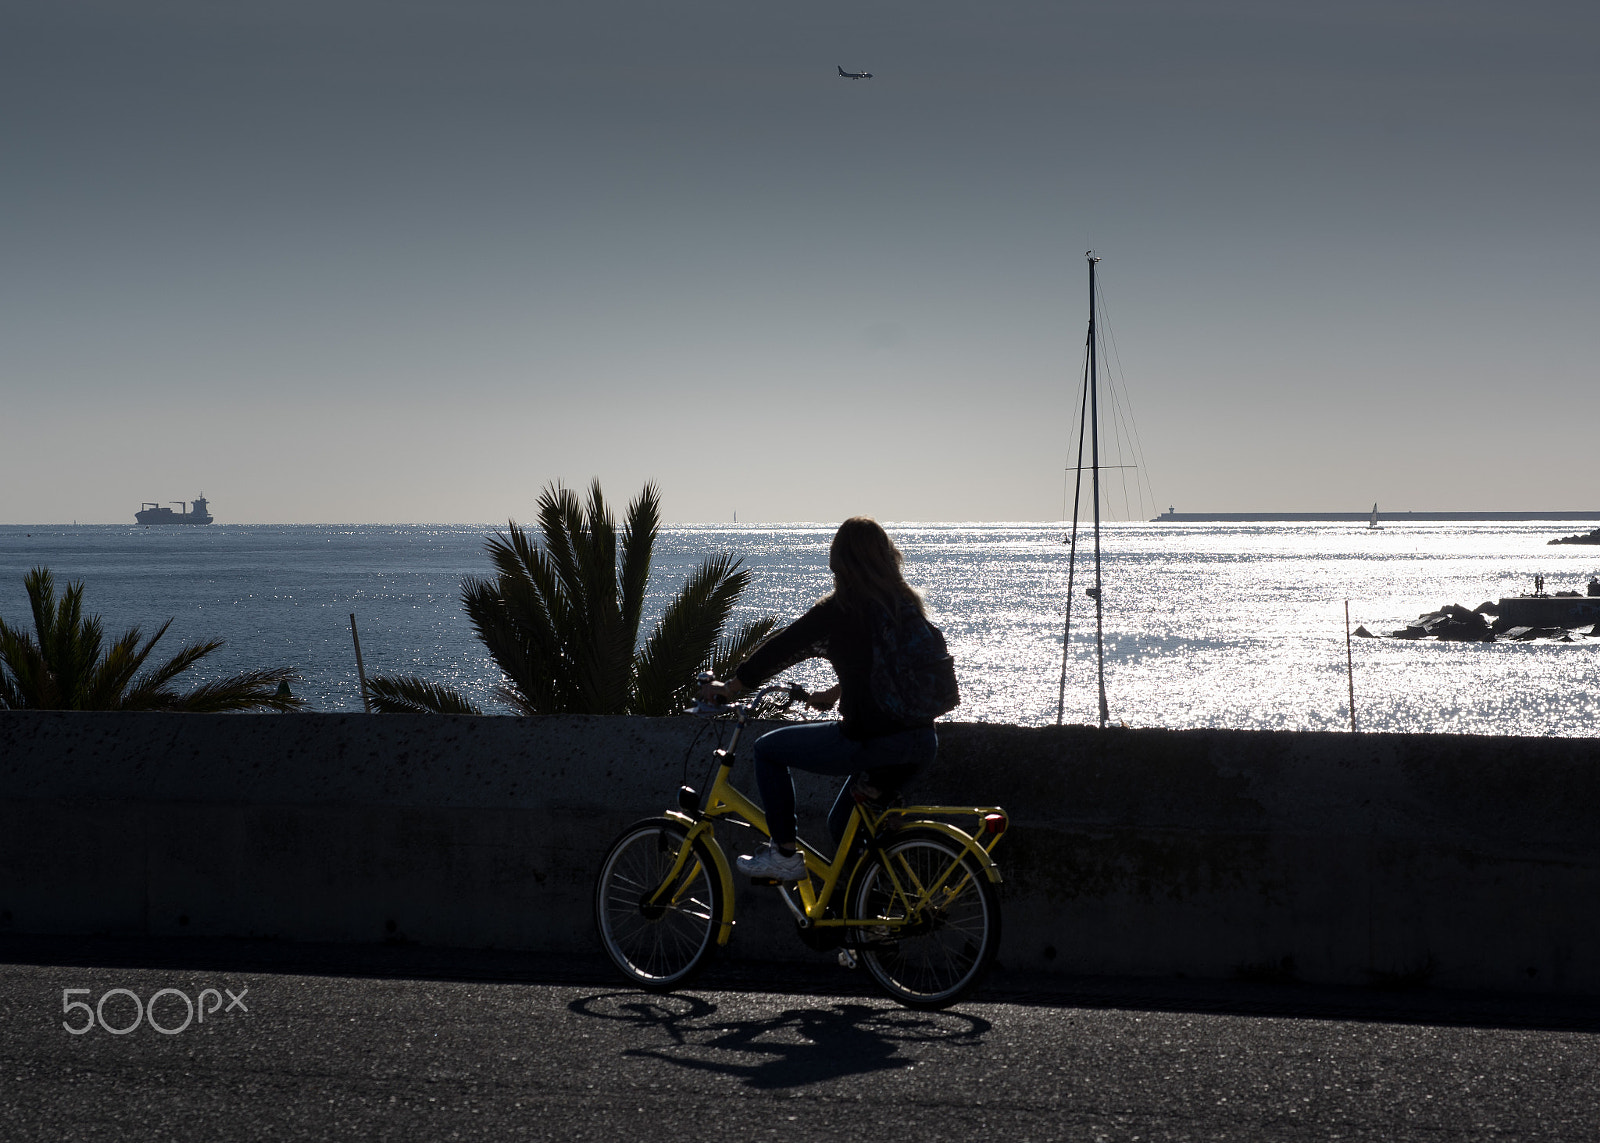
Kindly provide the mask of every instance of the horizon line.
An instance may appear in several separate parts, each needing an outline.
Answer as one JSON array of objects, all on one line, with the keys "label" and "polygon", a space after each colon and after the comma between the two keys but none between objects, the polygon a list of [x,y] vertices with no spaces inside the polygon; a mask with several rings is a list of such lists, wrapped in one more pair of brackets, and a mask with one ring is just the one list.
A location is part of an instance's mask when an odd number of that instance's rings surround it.
[{"label": "horizon line", "polygon": [[[182,531],[233,526],[250,527],[407,527],[504,528],[508,521],[432,520],[218,521],[208,525],[174,524],[141,525],[133,521],[0,522],[3,528],[28,528],[117,527]],[[1372,510],[1348,511],[1264,510],[1192,512],[1167,511],[1155,517],[1102,518],[1102,523],[1297,522],[1341,522],[1370,520]],[[1391,522],[1504,521],[1600,521],[1600,510],[1458,510],[1436,509],[1378,510],[1378,520]],[[1068,517],[1052,519],[884,519],[884,526],[1028,526],[1051,527],[1072,523]],[[835,520],[776,519],[744,521],[708,520],[663,521],[660,528],[689,527],[755,528],[779,526],[796,527],[836,527]]]}]

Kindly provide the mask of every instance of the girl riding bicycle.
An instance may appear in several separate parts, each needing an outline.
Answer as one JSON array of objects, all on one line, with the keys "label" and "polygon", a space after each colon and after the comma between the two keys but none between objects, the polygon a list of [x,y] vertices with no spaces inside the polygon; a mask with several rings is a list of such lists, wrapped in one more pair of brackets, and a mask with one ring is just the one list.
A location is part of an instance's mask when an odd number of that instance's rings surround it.
[{"label": "girl riding bicycle", "polygon": [[[754,745],[754,765],[771,841],[735,863],[742,874],[792,881],[806,877],[805,862],[797,850],[793,769],[831,776],[849,776],[827,820],[836,842],[842,835],[855,799],[883,802],[933,760],[938,746],[932,719],[899,719],[884,709],[873,693],[874,631],[909,609],[924,617],[922,598],[902,577],[902,555],[879,524],[869,517],[854,517],[841,524],[830,546],[829,562],[835,589],[789,626],[771,636],[748,657],[727,682],[712,681],[702,686],[701,699],[736,698],[796,663],[815,656],[828,659],[838,677],[838,685],[810,696],[809,705],[824,711],[839,703],[841,720],[784,727],[762,736]],[[894,654],[894,648],[878,639],[879,654]]]}]

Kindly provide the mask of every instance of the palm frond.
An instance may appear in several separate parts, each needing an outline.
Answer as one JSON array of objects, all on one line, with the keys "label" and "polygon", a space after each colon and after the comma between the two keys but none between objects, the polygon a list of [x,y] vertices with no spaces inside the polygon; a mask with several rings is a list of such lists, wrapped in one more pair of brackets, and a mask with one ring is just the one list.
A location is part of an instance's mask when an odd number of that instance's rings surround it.
[{"label": "palm frond", "polygon": [[[499,574],[496,582],[468,579],[463,588],[464,599],[470,586],[475,593],[487,599],[486,590],[505,603],[504,615],[494,617],[496,622],[512,624],[517,638],[530,644],[529,668],[534,669],[559,652],[558,632],[566,621],[570,606],[552,559],[530,542],[525,531],[511,520],[507,534],[498,534],[488,542],[487,548]],[[516,673],[508,664],[501,667],[512,675]]]},{"label": "palm frond", "polygon": [[530,717],[553,713],[548,710],[532,708],[520,692],[511,688],[503,682],[494,687],[491,693],[493,697],[508,706],[514,715]]},{"label": "palm frond", "polygon": [[582,510],[564,513],[558,523],[565,534],[553,539],[549,530],[557,521],[546,523],[546,544],[571,554],[571,564],[564,585],[574,606],[564,617],[566,623],[558,629],[574,695],[572,712],[596,714],[620,713],[625,709],[628,689],[628,653],[618,662],[619,645],[624,641],[616,592],[615,526],[597,481],[591,483],[587,504]]},{"label": "palm frond", "polygon": [[668,607],[636,659],[635,668],[636,686],[632,712],[640,714],[667,714],[676,711],[686,701],[693,688],[695,674],[710,666],[715,652],[718,636],[741,592],[748,582],[749,572],[740,568],[740,560],[727,553],[707,558],[690,576]]},{"label": "palm frond", "polygon": [[379,713],[425,713],[482,715],[481,710],[453,689],[415,676],[378,676],[368,679],[368,692],[374,710]]},{"label": "palm frond", "polygon": [[615,608],[617,604],[616,581],[616,522],[606,503],[598,478],[591,481],[584,513],[583,531],[574,539],[574,548],[577,553],[586,589],[592,592],[591,598],[598,609]]},{"label": "palm frond", "polygon": [[638,632],[628,629],[619,592],[617,524],[606,502],[598,479],[593,479],[590,486],[583,534],[576,543],[590,609],[587,626],[591,637],[588,643],[589,654],[579,660],[591,688],[591,708],[594,713],[623,713],[627,710],[632,680],[632,656]]},{"label": "palm frond", "polygon": [[649,481],[628,507],[621,544],[622,556],[618,584],[620,596],[620,610],[630,652],[637,642],[655,542],[660,526],[660,497],[658,487]]},{"label": "palm frond", "polygon": [[[175,678],[224,645],[222,641],[212,641],[185,645],[167,661],[134,679],[114,709],[135,710],[152,710],[175,709],[169,705],[179,697],[166,688]],[[163,635],[171,619],[143,646],[141,658],[148,655],[157,640]]]},{"label": "palm frond", "polygon": [[37,652],[31,639],[9,627],[0,618],[0,709],[14,710],[27,709],[30,705],[26,695],[39,669]]},{"label": "palm frond", "polygon": [[126,689],[139,664],[139,630],[136,625],[114,641],[91,671],[84,688],[84,709],[109,709]]},{"label": "palm frond", "polygon": [[57,599],[53,574],[43,566],[32,569],[24,578],[38,640],[0,621],[0,705],[9,708],[99,710],[194,710],[299,709],[304,702],[275,688],[299,677],[290,667],[246,672],[178,694],[168,684],[202,658],[222,646],[220,641],[187,645],[167,663],[134,677],[172,623],[171,618],[141,645],[140,628],[133,626],[102,650],[104,631],[100,616],[83,617],[83,583],[70,581]]},{"label": "palm frond", "polygon": [[522,656],[496,656],[509,686],[520,697],[512,705],[534,712],[587,710],[577,659],[578,650],[569,632],[584,630],[583,591],[577,580],[577,563],[570,544],[558,539],[553,552],[547,538],[572,523],[575,498],[555,485],[540,503],[547,546],[542,551],[513,520],[506,533],[490,540],[487,549],[500,575],[492,590],[499,602],[491,605],[486,592],[468,610],[480,632],[492,629],[494,645],[508,648],[513,644],[524,649]]},{"label": "palm frond", "polygon": [[192,713],[223,713],[262,709],[269,709],[284,712],[302,709],[306,705],[304,700],[288,692],[285,684],[298,681],[299,675],[293,668],[283,667],[242,672],[211,683],[202,684],[182,695],[172,695],[168,705],[155,709]]},{"label": "palm frond", "polygon": [[221,641],[186,646],[171,660],[136,680],[135,675],[148,659],[156,644],[162,639],[174,620],[170,617],[144,643],[142,647],[138,646],[140,630],[137,626],[132,627],[113,645],[91,677],[91,687],[95,703],[94,709],[117,709],[129,690],[144,693],[159,692],[170,682],[201,659],[223,646]]},{"label": "palm frond", "polygon": [[511,690],[519,696],[512,705],[530,712],[552,712],[571,708],[579,695],[561,632],[570,612],[561,601],[552,607],[552,598],[560,599],[562,593],[551,561],[527,541],[525,534],[514,526],[509,541],[500,543],[495,561],[502,574],[494,581],[470,579],[463,583],[462,602],[481,640],[490,651]]},{"label": "palm frond", "polygon": [[84,620],[82,613],[83,582],[70,580],[58,599],[53,598],[54,577],[46,568],[37,568],[28,578],[27,584],[36,619],[42,614],[47,617],[44,626],[39,628],[39,647],[46,663],[55,696],[54,706],[60,709],[83,709],[90,676],[99,657],[103,631],[100,618],[96,615]]},{"label": "palm frond", "polygon": [[555,575],[557,593],[569,607],[581,614],[587,613],[588,608],[575,540],[583,531],[582,509],[575,493],[557,482],[545,487],[537,504],[539,524],[544,543],[544,552],[550,561]]},{"label": "palm frond", "polygon": [[[76,673],[77,641],[75,631],[64,641],[57,632],[62,612],[73,613],[68,600],[56,601],[54,575],[47,567],[37,566],[23,578],[33,615],[35,635],[31,638],[13,628],[15,642],[8,657],[17,687],[17,696],[31,709],[73,709],[79,706],[73,685]],[[68,595],[76,602],[82,592],[74,593],[69,585]],[[65,662],[57,661],[58,654],[65,654]]]},{"label": "palm frond", "polygon": [[26,709],[27,705],[20,689],[14,682],[8,670],[0,670],[0,710],[19,710]]},{"label": "palm frond", "polygon": [[50,688],[48,669],[37,643],[24,631],[10,627],[0,620],[0,699],[7,709],[44,709],[43,696]]},{"label": "palm frond", "polygon": [[55,583],[53,574],[48,567],[36,566],[24,576],[24,585],[33,615],[35,631],[41,646],[50,640],[55,618]]},{"label": "palm frond", "polygon": [[512,705],[536,710],[553,706],[556,698],[548,663],[551,636],[537,614],[530,616],[528,611],[536,611],[537,598],[518,601],[517,596],[529,594],[522,583],[502,577],[499,581],[469,579],[463,583],[462,602],[477,634],[504,676],[510,689],[521,697]]},{"label": "palm frond", "polygon": [[765,616],[742,624],[732,635],[719,639],[714,653],[711,671],[718,679],[727,679],[734,671],[771,633],[777,625],[776,617]]}]

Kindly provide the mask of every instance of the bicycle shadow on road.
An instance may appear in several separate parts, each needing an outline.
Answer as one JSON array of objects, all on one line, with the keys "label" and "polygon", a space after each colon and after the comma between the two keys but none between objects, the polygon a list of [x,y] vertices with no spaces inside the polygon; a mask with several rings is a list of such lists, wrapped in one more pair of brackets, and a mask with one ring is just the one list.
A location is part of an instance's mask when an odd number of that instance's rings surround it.
[{"label": "bicycle shadow on road", "polygon": [[576,998],[567,1007],[573,1013],[590,1018],[624,1021],[661,1039],[661,1044],[624,1049],[624,1057],[658,1060],[684,1068],[726,1075],[741,1080],[745,1086],[765,1090],[799,1087],[846,1077],[910,1067],[919,1061],[906,1047],[919,1042],[978,1049],[993,1025],[988,1020],[963,1013],[917,1011],[841,1001],[827,1007],[789,1007],[777,1013],[748,1019],[726,1019],[716,1003],[695,996],[680,994],[665,996],[641,992],[611,992]]}]

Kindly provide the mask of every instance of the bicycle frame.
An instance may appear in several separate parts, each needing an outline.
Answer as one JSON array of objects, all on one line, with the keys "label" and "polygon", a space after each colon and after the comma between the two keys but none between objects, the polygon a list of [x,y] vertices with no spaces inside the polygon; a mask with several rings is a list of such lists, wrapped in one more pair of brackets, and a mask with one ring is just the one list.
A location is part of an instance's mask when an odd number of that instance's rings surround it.
[{"label": "bicycle frame", "polygon": [[[859,802],[853,809],[832,861],[802,840],[797,842],[809,875],[797,883],[798,905],[788,890],[780,885],[779,892],[800,928],[881,929],[882,918],[849,919],[827,915],[830,904],[845,875],[859,867],[849,859],[858,836],[863,838],[870,852],[882,853],[879,835],[890,818],[897,819],[890,828],[932,831],[946,836],[975,861],[989,881],[999,884],[1003,878],[991,855],[1010,822],[1001,807],[917,806],[891,808],[873,817]],[[680,797],[680,807],[663,815],[688,831],[671,868],[646,905],[670,904],[699,870],[699,858],[693,856],[696,841],[703,841],[714,862],[722,888],[723,910],[716,939],[719,946],[729,943],[735,921],[734,882],[728,860],[714,834],[714,822],[721,817],[741,821],[770,837],[764,812],[730,782],[739,741],[761,698],[774,693],[802,693],[786,685],[763,688],[750,701],[727,708],[736,716],[735,732],[727,747],[714,751],[719,763],[715,779],[694,812],[689,810],[686,797]],[[952,895],[964,887],[966,874],[952,885],[947,880],[959,861],[928,885],[903,885],[892,863],[881,862],[907,918],[915,918],[936,904],[936,894]],[[981,825],[978,836],[932,817],[977,817]]]}]

